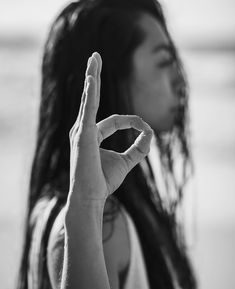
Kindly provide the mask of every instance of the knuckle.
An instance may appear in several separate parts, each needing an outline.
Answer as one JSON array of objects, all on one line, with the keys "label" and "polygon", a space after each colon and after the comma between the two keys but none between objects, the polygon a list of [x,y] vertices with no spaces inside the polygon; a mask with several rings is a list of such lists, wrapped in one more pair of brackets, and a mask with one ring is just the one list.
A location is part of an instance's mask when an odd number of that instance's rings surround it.
[{"label": "knuckle", "polygon": [[138,122],[143,120],[141,118],[141,117],[137,115],[133,116],[133,119]]},{"label": "knuckle", "polygon": [[119,116],[118,114],[113,114],[111,117],[111,118],[114,122]]},{"label": "knuckle", "polygon": [[113,124],[116,130],[117,129],[119,128],[119,121],[118,123],[119,115],[118,114],[114,114],[113,116],[112,114],[112,118]]},{"label": "knuckle", "polygon": [[139,117],[141,116],[136,115],[132,115],[132,118],[136,120],[142,119]]},{"label": "knuckle", "polygon": [[117,131],[119,127],[118,122],[116,117],[114,120],[114,126]]},{"label": "knuckle", "polygon": [[131,166],[129,165],[133,163],[133,161],[132,157],[128,154],[125,154],[123,155],[126,166],[128,168]]},{"label": "knuckle", "polygon": [[144,124],[143,123],[143,119],[139,116],[137,116],[136,120],[139,124],[140,125]]},{"label": "knuckle", "polygon": [[132,126],[133,125],[138,124],[139,126],[142,122],[142,119],[138,116],[137,115],[133,115],[131,118],[130,122]]}]

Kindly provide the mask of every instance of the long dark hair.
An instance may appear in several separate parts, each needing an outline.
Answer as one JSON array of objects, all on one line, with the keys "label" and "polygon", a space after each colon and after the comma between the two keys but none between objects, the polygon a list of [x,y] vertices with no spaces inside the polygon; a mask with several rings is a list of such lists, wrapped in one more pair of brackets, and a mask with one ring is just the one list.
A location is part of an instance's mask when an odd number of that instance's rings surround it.
[{"label": "long dark hair", "polygon": [[[167,29],[164,16],[160,4],[154,0],[82,0],[70,4],[63,10],[52,25],[45,47],[42,68],[42,79],[41,98],[36,148],[32,167],[29,191],[25,238],[18,284],[19,289],[27,289],[27,272],[29,264],[28,258],[32,232],[30,224],[30,216],[37,201],[42,197],[45,187],[50,188],[47,193],[65,202],[69,187],[69,163],[70,155],[69,132],[76,119],[82,93],[87,59],[95,50],[100,53],[103,61],[100,105],[97,117],[97,122],[113,114],[131,114],[131,103],[129,97],[123,96],[121,87],[130,73],[131,65],[131,57],[135,48],[144,40],[144,34],[137,22],[143,13],[149,13],[158,20],[168,36],[174,50],[179,72],[185,81],[185,88],[182,92],[182,111],[172,131],[156,136],[158,148],[160,152],[160,159],[166,183],[173,182],[176,196],[166,204],[160,196],[148,156],[131,171],[117,191],[113,194],[123,205],[132,217],[137,229],[143,251],[150,285],[152,289],[174,288],[173,274],[182,288],[196,288],[196,283],[193,271],[187,255],[187,249],[183,235],[178,233],[178,226],[176,220],[176,209],[182,198],[182,193],[192,161],[190,151],[188,123],[188,101],[187,84],[181,63],[176,49]],[[132,144],[136,134],[130,130],[115,133],[101,144],[103,148],[119,151],[123,151]],[[174,165],[174,149],[177,145],[183,162],[181,183],[177,181]],[[109,215],[114,216],[117,211],[117,207],[114,202],[113,210]]]}]

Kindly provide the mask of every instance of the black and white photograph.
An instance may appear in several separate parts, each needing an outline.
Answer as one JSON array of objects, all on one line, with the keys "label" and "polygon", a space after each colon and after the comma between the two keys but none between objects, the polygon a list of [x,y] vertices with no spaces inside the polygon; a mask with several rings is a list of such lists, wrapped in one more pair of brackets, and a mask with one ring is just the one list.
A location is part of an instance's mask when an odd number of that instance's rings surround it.
[{"label": "black and white photograph", "polygon": [[79,0],[75,1],[53,0],[1,0],[0,5],[0,250],[0,288],[5,289],[235,289],[235,42],[235,2],[231,0]]}]

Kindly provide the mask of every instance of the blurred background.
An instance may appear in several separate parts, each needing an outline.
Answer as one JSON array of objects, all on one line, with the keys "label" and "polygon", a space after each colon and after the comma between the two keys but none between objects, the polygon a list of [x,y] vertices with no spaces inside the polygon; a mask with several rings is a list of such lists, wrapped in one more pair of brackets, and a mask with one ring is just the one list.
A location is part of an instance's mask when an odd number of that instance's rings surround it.
[{"label": "blurred background", "polygon": [[[191,90],[190,106],[192,129],[192,142],[195,161],[196,174],[189,186],[184,202],[187,238],[191,255],[198,275],[200,289],[231,289],[235,288],[235,177],[235,16],[235,2],[231,0],[171,0],[162,0],[170,30],[179,48],[188,73]],[[60,0],[20,0],[1,0],[0,5],[0,165],[0,272],[1,288],[9,289],[14,287],[22,242],[23,226],[30,169],[35,143],[40,86],[40,68],[43,46],[50,24],[59,11],[67,2]]]}]

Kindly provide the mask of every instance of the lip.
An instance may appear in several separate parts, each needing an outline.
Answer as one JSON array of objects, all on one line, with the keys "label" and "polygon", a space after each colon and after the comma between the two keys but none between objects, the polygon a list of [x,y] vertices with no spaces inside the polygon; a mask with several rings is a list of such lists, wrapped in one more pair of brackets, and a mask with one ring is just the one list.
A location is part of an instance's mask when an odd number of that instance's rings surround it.
[{"label": "lip", "polygon": [[175,121],[177,122],[181,114],[181,111],[180,106],[175,106],[177,107],[172,107],[170,111],[171,111],[171,114]]}]

